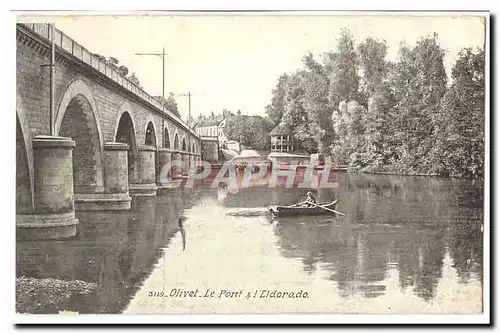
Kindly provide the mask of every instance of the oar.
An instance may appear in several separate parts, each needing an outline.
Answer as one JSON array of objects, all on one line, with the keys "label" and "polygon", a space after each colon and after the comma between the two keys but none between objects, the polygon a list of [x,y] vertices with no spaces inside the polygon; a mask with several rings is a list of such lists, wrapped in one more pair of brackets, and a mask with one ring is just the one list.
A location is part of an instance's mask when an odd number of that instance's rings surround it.
[{"label": "oar", "polygon": [[331,209],[324,207],[313,202],[310,202],[310,204],[312,204],[316,206],[326,210],[340,215],[345,216],[345,214]]}]

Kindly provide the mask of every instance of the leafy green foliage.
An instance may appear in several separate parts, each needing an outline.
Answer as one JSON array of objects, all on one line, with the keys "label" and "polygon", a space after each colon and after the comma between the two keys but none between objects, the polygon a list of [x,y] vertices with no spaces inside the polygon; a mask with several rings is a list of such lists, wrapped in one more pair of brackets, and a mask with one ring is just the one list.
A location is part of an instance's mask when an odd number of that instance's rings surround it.
[{"label": "leafy green foliage", "polygon": [[122,65],[118,67],[118,71],[121,75],[126,77],[127,76],[129,71],[128,68]]},{"label": "leafy green foliage", "polygon": [[359,44],[358,49],[360,65],[363,70],[360,86],[360,90],[363,97],[368,97],[374,94],[382,87],[387,76],[387,68],[385,58],[387,54],[387,46],[385,41],[379,41],[370,37],[363,42]]},{"label": "leafy green foliage", "polygon": [[440,174],[473,177],[482,177],[484,172],[484,110],[485,106],[484,59],[484,51],[479,51],[475,54],[470,48],[462,51],[452,71],[452,84],[441,102],[438,116],[434,121],[436,129],[436,144],[433,148],[431,154],[433,164],[433,171]]},{"label": "leafy green foliage", "polygon": [[432,174],[473,177],[482,177],[484,173],[484,110],[485,106],[484,65],[484,51],[463,50],[453,68],[451,85],[447,88],[447,77],[443,61],[445,51],[440,47],[437,34],[420,38],[414,46],[401,43],[397,62],[386,61],[387,49],[386,42],[369,37],[356,46],[352,34],[345,29],[340,32],[336,49],[325,53],[321,63],[310,53],[303,57],[304,68],[290,74],[283,74],[279,79],[266,113],[273,124],[282,122],[290,128],[302,147],[308,151],[329,153],[336,164],[342,165],[347,164],[352,170],[415,174]]},{"label": "leafy green foliage", "polygon": [[340,36],[337,42],[337,51],[329,56],[330,64],[328,65],[331,70],[328,73],[330,85],[329,94],[329,99],[332,106],[337,106],[341,101],[345,100],[348,101],[358,99],[359,77],[358,71],[359,67],[359,59],[355,47],[355,42],[351,32],[346,29],[341,29]]},{"label": "leafy green foliage", "polygon": [[269,132],[272,130],[273,126],[272,122],[267,119],[260,116],[254,116],[242,115],[240,111],[236,116],[232,116],[228,117],[224,131],[228,139],[237,141],[242,145],[246,147],[260,151],[265,151],[270,149],[270,143]]},{"label": "leafy green foliage", "polygon": [[142,85],[141,87],[140,82],[135,73],[132,73],[128,78],[131,82],[141,88],[142,88]]},{"label": "leafy green foliage", "polygon": [[172,112],[178,116],[180,116],[180,114],[178,110],[177,102],[176,101],[173,93],[171,92],[170,92],[168,97],[165,99],[162,98],[162,96],[155,96],[154,99],[155,99],[160,103],[161,103],[163,102],[164,108]]},{"label": "leafy green foliage", "polygon": [[275,127],[278,124],[283,116],[284,110],[285,89],[287,82],[289,79],[289,75],[283,73],[278,79],[276,88],[272,92],[273,98],[272,96],[271,104],[266,107],[266,113],[268,117]]}]

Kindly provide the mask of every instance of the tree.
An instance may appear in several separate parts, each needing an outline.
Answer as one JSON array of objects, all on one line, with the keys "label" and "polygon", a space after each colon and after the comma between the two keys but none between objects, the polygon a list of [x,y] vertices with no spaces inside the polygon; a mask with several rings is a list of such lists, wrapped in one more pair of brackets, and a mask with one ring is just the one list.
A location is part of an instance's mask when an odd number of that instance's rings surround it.
[{"label": "tree", "polygon": [[172,112],[178,116],[180,116],[180,114],[178,110],[178,106],[176,101],[174,93],[170,92],[168,97],[165,99],[161,96],[154,96],[154,99],[158,101],[161,105],[165,107],[165,109],[171,112]]},{"label": "tree", "polygon": [[228,118],[224,131],[228,139],[238,141],[242,145],[260,151],[268,150],[270,146],[270,140],[269,133],[272,129],[273,125],[270,120],[267,119],[260,116],[253,116],[243,115],[240,113],[233,117]]},{"label": "tree", "polygon": [[291,75],[285,89],[284,110],[282,122],[288,126],[292,131],[293,136],[300,142],[302,148],[309,152],[314,152],[318,149],[318,144],[315,139],[310,116],[304,104],[305,94],[305,90],[307,86],[304,81],[306,80],[307,72],[302,70]]},{"label": "tree", "polygon": [[366,116],[366,109],[356,101],[342,101],[339,105],[339,109],[334,112],[332,117],[338,134],[332,147],[332,155],[337,164],[348,164],[351,168],[360,169],[365,167],[370,163],[366,158],[366,140],[365,136],[366,128],[365,122]]},{"label": "tree", "polygon": [[106,62],[106,57],[102,55],[96,53],[92,54],[98,59],[103,62]]},{"label": "tree", "polygon": [[283,116],[284,110],[285,89],[288,81],[290,79],[289,75],[285,73],[280,76],[277,83],[276,88],[272,90],[272,95],[271,104],[266,106],[266,113],[271,122],[276,126],[281,120]]},{"label": "tree", "polygon": [[329,147],[333,140],[334,132],[331,120],[333,108],[330,107],[328,98],[329,88],[329,80],[324,66],[316,61],[311,53],[302,58],[305,70],[300,70],[287,77],[284,89],[282,122],[292,129],[292,134],[300,143],[302,148],[309,152],[322,152]]},{"label": "tree", "polygon": [[297,138],[304,140],[312,139],[315,145],[309,145],[311,150],[312,149],[322,153],[332,143],[334,135],[333,126],[331,121],[332,113],[332,108],[330,108],[328,98],[328,91],[329,87],[327,78],[323,75],[321,70],[312,72],[305,72],[301,81],[304,93],[303,100],[303,107],[306,114],[307,121],[307,127],[302,128],[305,133],[294,133]]},{"label": "tree", "polygon": [[326,66],[331,69],[329,73],[329,80],[330,84],[329,97],[331,107],[336,107],[341,101],[345,100],[349,101],[353,100],[357,100],[358,96],[359,79],[358,70],[358,57],[355,48],[353,34],[347,29],[341,29],[340,36],[337,42],[337,48],[335,53],[331,53],[327,57],[330,63]]},{"label": "tree", "polygon": [[475,53],[469,48],[461,51],[452,71],[452,83],[441,102],[439,112],[435,117],[436,133],[436,141],[431,154],[433,171],[440,174],[457,176],[480,177],[484,176],[484,124],[485,102],[484,64],[485,58],[484,50],[480,50]]},{"label": "tree", "polygon": [[114,57],[109,57],[107,61],[108,65],[109,65],[114,68],[117,68],[118,67],[118,63],[119,63],[118,59]]},{"label": "tree", "polygon": [[385,40],[381,41],[370,37],[358,45],[358,50],[360,65],[362,72],[360,84],[360,99],[366,100],[367,106],[367,112],[364,120],[366,129],[365,136],[364,159],[372,170],[375,169],[380,170],[394,161],[396,157],[394,146],[392,127],[392,120],[395,112],[394,105],[395,103],[393,95],[388,83],[393,68],[393,64],[385,60],[387,53],[387,45]]},{"label": "tree", "polygon": [[121,75],[126,77],[127,76],[129,71],[127,67],[122,65],[119,68],[118,66],[118,71]]},{"label": "tree", "polygon": [[315,60],[313,55],[310,51],[306,56],[303,57],[302,61],[305,66],[306,70],[314,73],[326,78],[327,77],[327,73],[325,67],[321,64]]},{"label": "tree", "polygon": [[371,95],[368,101],[368,108],[365,119],[365,133],[366,145],[365,152],[366,156],[365,158],[370,166],[375,169],[380,169],[384,166],[391,164],[395,160],[396,156],[393,144],[393,134],[391,131],[392,125],[391,120],[394,114],[394,101],[391,90],[387,86],[382,83]]},{"label": "tree", "polygon": [[352,34],[344,28],[339,35],[336,49],[325,53],[322,62],[318,62],[310,52],[303,57],[303,68],[292,73],[282,75],[279,79],[270,104],[265,110],[273,125],[283,123],[288,126],[303,148],[310,152],[325,152],[328,148],[336,164],[346,164],[359,171],[387,171],[405,174],[428,173],[474,177],[481,177],[484,173],[484,51],[463,50],[452,71],[452,85],[447,89],[447,77],[443,61],[445,51],[440,47],[437,34],[420,38],[414,46],[401,43],[397,62],[386,61],[387,43],[370,37],[356,46]]},{"label": "tree", "polygon": [[128,77],[129,81],[130,81],[137,86],[141,88],[143,87],[140,84],[140,82],[135,73],[133,73]]},{"label": "tree", "polygon": [[332,145],[331,154],[334,161],[338,164],[343,165],[347,164],[348,153],[347,144],[347,128],[348,119],[347,110],[347,105],[346,101],[340,102],[337,110],[332,113],[332,123],[334,130],[335,137]]},{"label": "tree", "polygon": [[168,97],[166,100],[165,105],[166,109],[167,109],[179,116],[180,116],[178,109],[178,106],[173,93],[171,92],[170,92]]},{"label": "tree", "polygon": [[358,50],[360,66],[362,70],[360,89],[364,94],[368,98],[381,88],[387,75],[387,71],[385,58],[387,54],[387,46],[386,41],[379,41],[373,38],[369,37],[358,46]]},{"label": "tree", "polygon": [[428,158],[429,152],[435,142],[433,120],[438,111],[441,99],[446,90],[446,74],[443,63],[444,51],[438,44],[436,33],[431,37],[421,38],[413,49],[402,43],[399,52],[399,59],[390,80],[396,101],[396,107],[399,112],[396,115],[394,132],[399,146],[399,164],[405,167],[406,171],[411,172],[430,168],[430,163]]}]

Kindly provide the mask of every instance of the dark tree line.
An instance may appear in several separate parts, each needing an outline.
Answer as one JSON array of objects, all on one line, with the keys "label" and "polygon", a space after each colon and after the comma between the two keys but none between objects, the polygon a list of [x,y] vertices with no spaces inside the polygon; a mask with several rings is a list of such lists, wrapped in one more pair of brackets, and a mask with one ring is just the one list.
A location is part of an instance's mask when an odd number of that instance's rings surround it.
[{"label": "dark tree line", "polygon": [[275,125],[284,122],[291,128],[303,147],[312,153],[318,151],[331,156],[336,164],[347,164],[352,170],[415,174],[432,174],[474,177],[483,176],[485,91],[484,76],[484,50],[463,49],[453,67],[450,83],[447,77],[443,61],[445,51],[440,47],[437,34],[420,38],[414,47],[401,42],[398,60],[394,62],[386,60],[388,48],[385,41],[369,38],[357,44],[349,30],[343,29],[337,41],[336,49],[325,53],[319,62],[310,53],[303,58],[303,67],[292,73],[280,76],[266,110],[269,120]]},{"label": "dark tree line", "polygon": [[161,96],[155,96],[154,99],[156,99],[160,104],[163,103],[164,107],[175,114],[180,117],[180,114],[178,110],[178,106],[174,96],[174,93],[170,92],[168,97],[166,99]]},{"label": "dark tree line", "polygon": [[227,137],[238,142],[245,147],[260,151],[265,151],[270,149],[270,140],[269,133],[273,128],[272,123],[267,118],[259,116],[242,115],[240,111],[237,114],[229,117],[228,116],[224,130]]},{"label": "dark tree line", "polygon": [[126,66],[122,65],[119,65],[119,61],[117,58],[113,57],[106,58],[105,56],[98,54],[94,54],[94,57],[98,58],[100,61],[104,62],[109,66],[115,70],[121,75],[127,78],[133,83],[142,89],[140,82],[135,73],[131,73],[129,76],[129,70]]}]

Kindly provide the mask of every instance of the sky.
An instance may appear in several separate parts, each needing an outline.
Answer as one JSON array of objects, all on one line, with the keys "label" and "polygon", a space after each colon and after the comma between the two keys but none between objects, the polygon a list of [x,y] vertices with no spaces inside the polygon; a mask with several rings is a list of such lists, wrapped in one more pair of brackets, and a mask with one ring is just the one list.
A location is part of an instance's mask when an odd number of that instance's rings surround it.
[{"label": "sky", "polygon": [[136,73],[144,89],[151,95],[161,95],[162,81],[162,65],[160,57],[135,55],[135,53],[156,53],[165,48],[165,96],[171,91],[175,94],[181,116],[186,120],[188,113],[188,99],[180,94],[191,92],[191,114],[193,118],[201,114],[220,113],[224,107],[235,112],[239,108],[243,114],[256,115],[265,115],[265,106],[269,103],[278,78],[283,72],[293,72],[302,66],[301,58],[310,51],[317,56],[334,49],[341,27],[350,29],[358,43],[371,36],[388,42],[388,60],[396,60],[399,46],[402,40],[413,46],[420,37],[437,32],[440,44],[446,51],[444,62],[449,75],[460,50],[466,47],[484,47],[484,30],[483,19],[478,14],[454,15],[441,13],[427,16],[402,14],[394,15],[355,15],[342,13],[314,15],[280,14],[265,15],[261,13],[187,14],[157,12],[153,15],[88,16],[29,17],[29,22],[55,22],[56,27],[92,52],[115,57],[132,72]]}]

